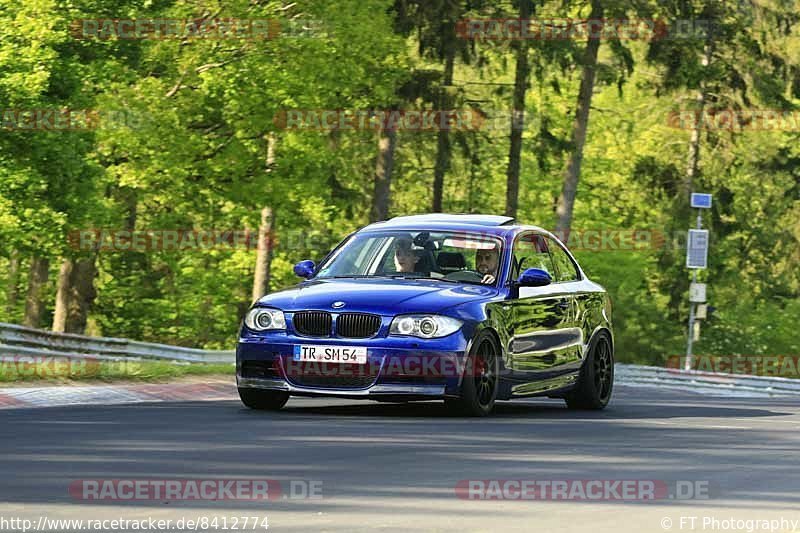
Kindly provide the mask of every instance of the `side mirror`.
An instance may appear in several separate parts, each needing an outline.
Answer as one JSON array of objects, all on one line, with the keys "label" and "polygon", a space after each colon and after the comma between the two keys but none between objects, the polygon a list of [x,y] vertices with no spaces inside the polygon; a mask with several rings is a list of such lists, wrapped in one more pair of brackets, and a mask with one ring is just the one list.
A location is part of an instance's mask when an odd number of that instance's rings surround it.
[{"label": "side mirror", "polygon": [[305,260],[298,263],[294,266],[294,272],[297,276],[308,279],[312,277],[314,273],[315,265],[314,261],[310,260]]},{"label": "side mirror", "polygon": [[548,272],[542,269],[534,268],[528,268],[519,277],[516,284],[520,286],[535,287],[545,286],[552,283],[552,278]]}]

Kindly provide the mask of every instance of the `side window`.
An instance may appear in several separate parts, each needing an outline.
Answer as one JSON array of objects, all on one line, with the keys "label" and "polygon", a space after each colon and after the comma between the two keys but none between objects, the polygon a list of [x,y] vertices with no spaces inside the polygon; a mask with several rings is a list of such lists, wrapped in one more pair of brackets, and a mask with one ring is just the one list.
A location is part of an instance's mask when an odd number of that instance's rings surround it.
[{"label": "side window", "polygon": [[546,271],[555,279],[555,270],[548,249],[548,244],[546,240],[543,236],[531,233],[519,236],[514,245],[513,256],[513,264],[511,272],[511,279],[517,279],[524,270],[531,268],[538,268]]},{"label": "side window", "polygon": [[550,247],[550,251],[556,270],[556,275],[554,277],[555,282],[562,282],[575,281],[579,280],[579,274],[574,264],[564,249],[552,240],[549,240]]}]

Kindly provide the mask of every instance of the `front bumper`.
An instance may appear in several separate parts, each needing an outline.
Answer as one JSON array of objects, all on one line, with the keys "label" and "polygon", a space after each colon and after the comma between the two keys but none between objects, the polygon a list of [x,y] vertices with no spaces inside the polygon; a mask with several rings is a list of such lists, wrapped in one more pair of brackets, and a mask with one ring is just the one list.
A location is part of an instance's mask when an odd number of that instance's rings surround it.
[{"label": "front bumper", "polygon": [[283,379],[246,378],[237,375],[237,386],[241,388],[251,388],[286,391],[292,395],[316,397],[323,396],[345,398],[368,399],[388,401],[395,399],[413,400],[438,399],[448,396],[446,384],[436,385],[389,383],[377,383],[365,389],[306,387],[294,385]]},{"label": "front bumper", "polygon": [[[379,337],[370,339],[326,338],[299,337],[282,331],[259,335],[241,335],[237,348],[237,387],[285,391],[297,396],[319,396],[381,400],[404,399],[435,399],[458,395],[468,341],[463,331],[440,339],[419,339],[408,337]],[[294,346],[301,344],[348,346],[363,346],[367,348],[368,358],[367,365],[360,365],[358,371],[367,374],[350,380],[341,370],[349,365],[328,364],[325,370],[309,379],[303,372],[309,368],[300,368],[298,363],[293,361]],[[336,376],[329,380],[331,368]]]}]

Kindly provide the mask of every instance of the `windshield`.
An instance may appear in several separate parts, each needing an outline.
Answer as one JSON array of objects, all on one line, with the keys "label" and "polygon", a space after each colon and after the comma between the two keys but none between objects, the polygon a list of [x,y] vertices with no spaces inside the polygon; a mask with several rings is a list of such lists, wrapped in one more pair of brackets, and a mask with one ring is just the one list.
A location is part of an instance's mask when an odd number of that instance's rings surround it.
[{"label": "windshield", "polygon": [[402,231],[358,233],[349,240],[321,265],[315,278],[368,277],[388,277],[402,279],[433,279],[461,283],[495,285],[499,270],[501,253],[501,240],[485,234],[458,232]]}]

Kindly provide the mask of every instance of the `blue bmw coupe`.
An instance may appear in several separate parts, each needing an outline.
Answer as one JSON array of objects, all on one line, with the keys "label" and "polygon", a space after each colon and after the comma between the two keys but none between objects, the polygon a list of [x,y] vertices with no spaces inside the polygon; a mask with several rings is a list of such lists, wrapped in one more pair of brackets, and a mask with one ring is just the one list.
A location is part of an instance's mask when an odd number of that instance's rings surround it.
[{"label": "blue bmw coupe", "polygon": [[370,225],[348,236],[318,264],[308,260],[296,264],[294,271],[306,280],[289,289],[269,294],[256,302],[243,321],[237,347],[237,386],[243,404],[254,409],[281,409],[290,396],[320,396],[387,401],[443,400],[448,407],[461,414],[483,416],[491,413],[496,401],[533,396],[562,397],[569,408],[602,409],[610,402],[614,379],[614,346],[610,300],[604,288],[589,279],[564,245],[554,235],[538,227],[522,225],[504,216],[434,214],[400,217]]}]

